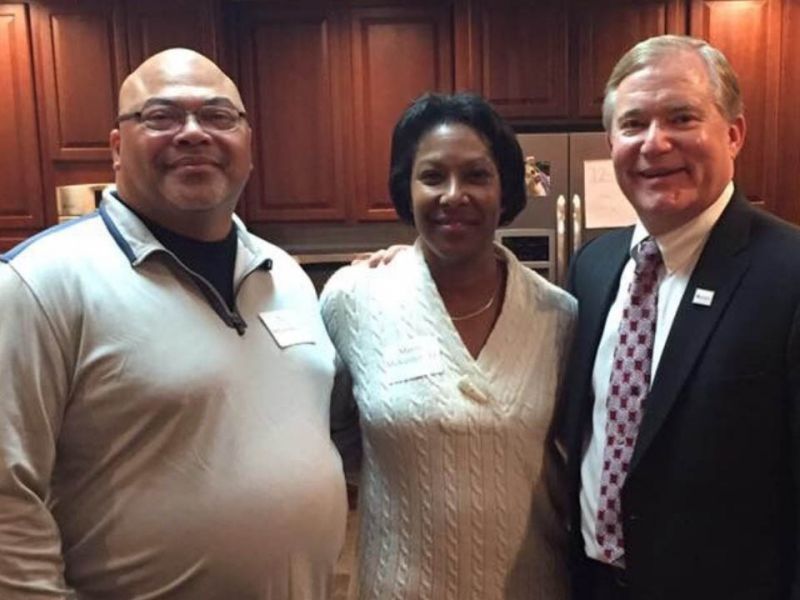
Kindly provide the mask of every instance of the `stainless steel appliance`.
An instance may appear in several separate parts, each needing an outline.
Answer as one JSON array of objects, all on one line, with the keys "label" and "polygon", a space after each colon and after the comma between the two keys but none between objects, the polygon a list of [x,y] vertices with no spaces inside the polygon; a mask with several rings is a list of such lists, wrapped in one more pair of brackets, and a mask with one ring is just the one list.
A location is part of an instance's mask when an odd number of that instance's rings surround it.
[{"label": "stainless steel appliance", "polygon": [[[586,227],[586,165],[600,165],[592,161],[607,161],[610,156],[605,134],[601,132],[583,133],[560,133],[518,134],[518,139],[526,157],[533,157],[543,172],[545,183],[541,196],[529,195],[527,207],[509,226],[498,229],[496,236],[499,241],[510,248],[523,263],[533,268],[555,283],[563,284],[566,278],[569,261],[574,252],[585,242],[610,229],[609,227]],[[630,222],[625,215],[616,225],[624,225]]]},{"label": "stainless steel appliance", "polygon": [[103,190],[112,183],[90,183],[89,184],[69,185],[57,187],[56,192],[57,210],[60,223],[94,211],[101,199]]}]

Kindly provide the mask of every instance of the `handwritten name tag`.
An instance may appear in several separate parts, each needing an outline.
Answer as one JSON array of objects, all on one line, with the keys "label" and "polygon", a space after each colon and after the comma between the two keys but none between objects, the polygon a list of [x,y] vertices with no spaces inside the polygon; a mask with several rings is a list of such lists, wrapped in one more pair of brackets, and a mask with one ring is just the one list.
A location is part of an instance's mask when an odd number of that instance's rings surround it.
[{"label": "handwritten name tag", "polygon": [[283,309],[260,313],[259,316],[279,347],[284,348],[300,344],[314,344],[315,340],[312,332],[302,320],[300,314],[293,310],[289,309]]},{"label": "handwritten name tag", "polygon": [[424,336],[388,347],[385,355],[386,359],[386,372],[388,383],[393,384],[399,382],[442,373],[444,369],[440,348],[435,338],[431,336]]}]

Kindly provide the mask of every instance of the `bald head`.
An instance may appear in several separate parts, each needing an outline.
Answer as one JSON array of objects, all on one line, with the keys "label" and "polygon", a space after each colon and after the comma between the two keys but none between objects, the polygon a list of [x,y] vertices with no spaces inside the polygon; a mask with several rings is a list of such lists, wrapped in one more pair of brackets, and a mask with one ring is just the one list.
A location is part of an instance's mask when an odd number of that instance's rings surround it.
[{"label": "bald head", "polygon": [[[215,240],[224,238],[230,230],[232,214],[252,169],[250,128],[247,122],[241,97],[234,83],[216,64],[197,52],[177,47],[161,52],[144,61],[124,82],[120,89],[118,126],[110,132],[110,142],[118,192],[123,200],[140,214],[168,229],[196,239]],[[170,127],[160,127],[165,121]]]},{"label": "bald head", "polygon": [[192,50],[181,48],[172,48],[156,54],[146,60],[126,78],[120,89],[119,100],[119,112],[124,113],[138,110],[145,100],[165,91],[176,97],[194,95],[198,89],[215,90],[222,96],[229,98],[239,110],[244,110],[243,103],[236,85],[216,64],[206,57]]}]

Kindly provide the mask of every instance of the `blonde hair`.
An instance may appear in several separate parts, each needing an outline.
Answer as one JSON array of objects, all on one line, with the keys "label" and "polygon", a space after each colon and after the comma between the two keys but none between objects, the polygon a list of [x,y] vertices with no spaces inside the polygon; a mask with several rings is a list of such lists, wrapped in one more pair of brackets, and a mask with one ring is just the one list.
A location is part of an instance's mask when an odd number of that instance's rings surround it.
[{"label": "blonde hair", "polygon": [[617,62],[606,84],[602,113],[604,128],[610,132],[614,113],[617,89],[624,79],[636,72],[645,68],[664,58],[680,52],[692,52],[699,56],[705,65],[709,78],[715,104],[722,115],[730,122],[743,114],[744,107],[737,76],[724,54],[703,40],[687,36],[663,35],[650,38],[636,44]]}]

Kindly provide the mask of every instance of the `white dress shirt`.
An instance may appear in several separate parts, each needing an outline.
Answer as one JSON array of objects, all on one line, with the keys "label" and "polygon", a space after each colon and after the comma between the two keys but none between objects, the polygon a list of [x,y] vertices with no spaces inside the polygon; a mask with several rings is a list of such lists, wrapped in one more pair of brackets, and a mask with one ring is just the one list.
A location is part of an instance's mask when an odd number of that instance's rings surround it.
[{"label": "white dress shirt", "polygon": [[[634,261],[629,259],[622,271],[617,295],[609,310],[595,358],[592,382],[594,397],[591,434],[582,460],[580,500],[581,510],[581,525],[587,557],[602,561],[602,551],[596,539],[597,511],[605,445],[607,416],[606,405],[614,352],[618,339],[618,330],[623,308],[634,273]],[[711,231],[733,194],[733,183],[729,182],[718,199],[696,218],[676,229],[655,238],[664,259],[658,273],[658,294],[657,317],[651,371],[651,383],[655,378],[658,365],[676,313],[692,273]],[[631,241],[631,249],[649,235],[642,223],[637,222]]]}]

